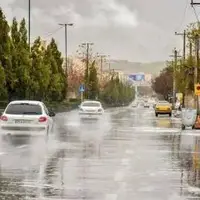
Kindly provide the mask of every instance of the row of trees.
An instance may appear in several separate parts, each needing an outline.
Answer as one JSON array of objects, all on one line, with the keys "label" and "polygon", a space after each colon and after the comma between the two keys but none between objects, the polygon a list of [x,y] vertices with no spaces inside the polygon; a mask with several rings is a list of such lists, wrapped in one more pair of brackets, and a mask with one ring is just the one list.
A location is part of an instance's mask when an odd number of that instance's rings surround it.
[{"label": "row of trees", "polygon": [[134,88],[127,82],[124,82],[120,81],[119,77],[114,75],[110,78],[112,79],[107,83],[105,90],[101,93],[101,97],[107,104],[115,106],[126,105],[127,105],[134,100],[135,96]]},{"label": "row of trees", "polygon": [[196,43],[199,39],[200,33],[200,24],[198,23],[193,23],[188,26],[186,33],[187,41],[187,46],[189,50],[187,54],[186,55],[185,59],[181,58],[180,59],[179,58],[175,69],[175,62],[173,61],[167,61],[165,69],[161,71],[159,76],[154,79],[152,85],[153,89],[159,94],[163,95],[165,99],[172,95],[173,85],[173,75],[175,75],[176,83],[176,92],[179,92],[184,94],[182,95],[191,94],[194,92],[194,78],[195,66],[197,66],[198,74],[198,80],[200,80],[200,68],[197,57],[196,44]]},{"label": "row of trees", "polygon": [[85,98],[88,99],[100,99],[105,103],[108,105],[112,106],[116,106],[127,105],[134,99],[135,95],[134,89],[131,84],[125,81],[121,81],[118,74],[116,73],[111,73],[110,71],[110,74],[105,84],[103,84],[103,87],[100,87],[99,80],[98,72],[95,60],[94,60],[89,68],[89,74],[86,69],[85,73],[84,80],[86,87],[88,84],[88,90],[86,90],[85,94]]},{"label": "row of trees", "polygon": [[[44,42],[39,36],[29,47],[27,36],[26,22],[24,18],[19,22],[14,18],[11,25],[9,25],[2,10],[0,8],[0,85],[0,100],[27,99],[41,100],[50,102],[53,101],[63,101],[66,97],[67,92],[78,91],[78,88],[83,82],[86,87],[85,98],[90,99],[97,99],[101,98],[105,103],[118,105],[121,104],[126,104],[134,98],[134,91],[132,87],[126,83],[122,83],[117,76],[112,75],[106,80],[100,80],[97,63],[93,57],[88,61],[89,65],[89,70],[87,69],[80,74],[76,69],[69,69],[67,74],[63,68],[63,59],[55,40],[53,38],[48,44],[44,44]],[[82,60],[83,64],[87,60]]]},{"label": "row of trees", "polygon": [[64,71],[62,67],[63,63],[63,60],[59,51],[56,43],[54,39],[45,47],[41,38],[39,37],[35,40],[30,49],[27,40],[27,35],[26,22],[24,18],[19,22],[14,18],[11,27],[7,22],[2,10],[0,8],[0,78],[0,100],[25,99],[40,99],[50,101],[61,101],[65,98],[66,88],[67,86],[66,81],[66,77]]}]

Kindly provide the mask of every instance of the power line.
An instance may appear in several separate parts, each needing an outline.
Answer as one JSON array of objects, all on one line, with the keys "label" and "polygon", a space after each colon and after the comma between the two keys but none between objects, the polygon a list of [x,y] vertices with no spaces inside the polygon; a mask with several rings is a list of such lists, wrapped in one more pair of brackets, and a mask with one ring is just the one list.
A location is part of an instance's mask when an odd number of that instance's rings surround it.
[{"label": "power line", "polygon": [[181,20],[180,27],[179,28],[182,26],[186,16],[187,10],[189,3],[188,5],[189,0],[186,0],[185,8],[184,9],[183,16]]},{"label": "power line", "polygon": [[63,28],[64,27],[60,27],[51,32],[47,34],[45,34],[47,35],[43,37],[46,38],[47,38],[53,35]]}]

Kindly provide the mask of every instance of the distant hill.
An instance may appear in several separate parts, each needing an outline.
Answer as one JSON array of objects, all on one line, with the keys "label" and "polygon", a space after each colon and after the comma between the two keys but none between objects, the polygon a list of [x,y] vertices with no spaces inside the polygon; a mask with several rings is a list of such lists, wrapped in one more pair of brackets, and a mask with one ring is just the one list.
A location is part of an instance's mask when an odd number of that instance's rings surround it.
[{"label": "distant hill", "polygon": [[166,67],[166,63],[164,62],[159,62],[143,63],[131,62],[124,60],[112,60],[110,66],[111,69],[113,69],[117,70],[122,71],[126,74],[134,73],[143,72],[148,74],[157,75],[161,72],[160,71]]}]

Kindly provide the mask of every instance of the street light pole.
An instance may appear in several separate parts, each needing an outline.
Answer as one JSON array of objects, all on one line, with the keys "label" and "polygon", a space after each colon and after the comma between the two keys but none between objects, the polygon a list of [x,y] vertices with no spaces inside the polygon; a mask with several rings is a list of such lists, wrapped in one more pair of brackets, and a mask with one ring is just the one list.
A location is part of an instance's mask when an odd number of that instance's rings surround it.
[{"label": "street light pole", "polygon": [[68,69],[68,62],[67,58],[68,54],[68,26],[72,26],[75,24],[71,23],[60,23],[59,25],[64,27],[65,29],[65,65],[66,69],[65,67],[66,76],[67,75]]},{"label": "street light pole", "polygon": [[31,0],[29,0],[28,3],[28,36],[29,50],[31,49],[30,34],[31,36]]},{"label": "street light pole", "polygon": [[89,54],[90,46],[94,45],[94,43],[82,43],[83,46],[86,46],[86,68],[87,76],[87,80],[85,80],[86,82],[86,88],[87,92],[86,93],[86,97],[88,98],[89,84]]},{"label": "street light pole", "polygon": [[[197,84],[198,82],[198,70],[200,62],[199,55],[199,47],[200,41],[198,33],[195,37],[195,43],[196,59],[196,63],[194,73],[194,84]],[[195,104],[196,104],[195,106],[197,110],[198,113],[199,111],[199,99],[197,95],[195,97]]]},{"label": "street light pole", "polygon": [[[67,35],[68,31],[68,28],[67,30],[68,26],[72,26],[75,24],[71,23],[60,23],[59,25],[64,27],[65,31],[65,72],[66,80],[67,82],[68,70],[68,58],[67,60],[68,52],[68,45],[67,47],[68,43],[68,36],[67,38],[68,34]],[[67,96],[67,90],[66,92],[66,98]]]}]

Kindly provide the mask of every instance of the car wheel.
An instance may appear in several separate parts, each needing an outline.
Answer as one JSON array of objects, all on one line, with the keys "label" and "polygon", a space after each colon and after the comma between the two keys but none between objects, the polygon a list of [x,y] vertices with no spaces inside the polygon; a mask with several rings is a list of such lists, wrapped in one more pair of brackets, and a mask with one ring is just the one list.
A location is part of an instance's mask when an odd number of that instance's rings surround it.
[{"label": "car wheel", "polygon": [[183,124],[182,126],[182,130],[185,130],[185,126]]},{"label": "car wheel", "polygon": [[195,129],[195,125],[194,126],[193,124],[192,129]]},{"label": "car wheel", "polygon": [[158,113],[156,113],[155,116],[158,117]]},{"label": "car wheel", "polygon": [[173,115],[170,113],[169,116],[170,117]]}]

